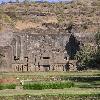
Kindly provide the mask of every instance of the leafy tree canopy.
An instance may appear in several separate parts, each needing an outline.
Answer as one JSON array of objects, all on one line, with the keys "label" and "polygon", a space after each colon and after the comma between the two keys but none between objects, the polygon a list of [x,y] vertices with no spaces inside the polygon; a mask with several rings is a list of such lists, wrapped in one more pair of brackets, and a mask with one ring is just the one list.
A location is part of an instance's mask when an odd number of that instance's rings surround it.
[{"label": "leafy tree canopy", "polygon": [[66,49],[70,59],[74,59],[74,57],[78,50],[79,52],[80,48],[80,43],[72,33],[71,35],[68,42],[65,47],[65,49]]}]

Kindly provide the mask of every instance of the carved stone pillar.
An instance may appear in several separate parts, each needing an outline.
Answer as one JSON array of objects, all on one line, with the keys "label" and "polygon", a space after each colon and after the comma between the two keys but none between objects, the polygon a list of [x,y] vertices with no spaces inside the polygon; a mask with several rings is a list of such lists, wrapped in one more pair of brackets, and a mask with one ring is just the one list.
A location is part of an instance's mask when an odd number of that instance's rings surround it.
[{"label": "carved stone pillar", "polygon": [[20,60],[23,61],[24,59],[24,48],[25,50],[24,45],[24,36],[21,36],[21,51]]}]

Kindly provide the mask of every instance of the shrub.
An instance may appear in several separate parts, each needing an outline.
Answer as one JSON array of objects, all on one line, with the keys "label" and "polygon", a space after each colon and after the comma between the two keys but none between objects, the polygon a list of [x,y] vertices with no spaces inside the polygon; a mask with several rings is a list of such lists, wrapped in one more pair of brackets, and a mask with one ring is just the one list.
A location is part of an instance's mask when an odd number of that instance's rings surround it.
[{"label": "shrub", "polygon": [[27,89],[36,90],[42,90],[43,88],[43,86],[41,84],[37,83],[38,84],[35,83],[33,84],[25,84],[23,85],[23,89]]},{"label": "shrub", "polygon": [[85,45],[81,47],[80,51],[78,51],[76,55],[76,59],[78,60],[78,64],[77,62],[79,71],[81,68],[81,70],[84,69],[91,69],[89,68],[96,69],[100,69],[99,64],[100,66],[100,33],[99,32],[95,34],[95,41],[96,45],[92,46],[89,44],[83,44]]},{"label": "shrub", "polygon": [[14,84],[8,84],[4,85],[4,88],[7,89],[15,89],[16,87],[16,85]]},{"label": "shrub", "polygon": [[74,83],[72,82],[56,82],[52,83],[37,83],[29,84],[25,84],[23,85],[23,89],[29,89],[36,90],[49,89],[58,89],[69,88],[74,87]]},{"label": "shrub", "polygon": [[2,84],[0,84],[0,90],[2,90],[4,88]]},{"label": "shrub", "polygon": [[90,46],[92,45],[86,44],[85,43],[83,47],[81,47],[80,51],[78,51],[76,55],[76,58],[78,61],[77,65],[78,63],[77,68],[79,70],[81,70],[86,69],[92,67],[94,64],[94,60],[95,48],[93,47]]},{"label": "shrub", "polygon": [[16,87],[16,85],[14,84],[0,84],[0,90],[5,89],[15,89]]}]

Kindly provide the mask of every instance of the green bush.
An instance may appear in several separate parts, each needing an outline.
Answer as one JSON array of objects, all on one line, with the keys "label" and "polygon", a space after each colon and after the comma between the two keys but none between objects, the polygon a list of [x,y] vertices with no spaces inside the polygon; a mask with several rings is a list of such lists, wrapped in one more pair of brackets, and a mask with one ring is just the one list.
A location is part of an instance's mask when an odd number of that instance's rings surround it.
[{"label": "green bush", "polygon": [[4,87],[1,83],[0,85],[0,89],[1,91]]},{"label": "green bush", "polygon": [[78,70],[89,69],[100,69],[99,64],[100,66],[100,32],[97,32],[94,37],[95,43],[95,45],[94,46],[90,46],[92,45],[87,43],[82,46],[81,45],[80,51],[78,51],[76,55],[76,59],[78,60],[77,65],[78,67],[77,68]]},{"label": "green bush", "polygon": [[16,85],[14,84],[8,84],[4,85],[4,88],[7,89],[15,89],[16,87]]},{"label": "green bush", "polygon": [[0,84],[0,90],[5,89],[15,89],[16,87],[16,85],[14,84]]},{"label": "green bush", "polygon": [[72,82],[56,82],[52,83],[37,83],[29,84],[25,84],[23,85],[23,89],[27,89],[36,90],[49,89],[58,89],[69,88],[74,87],[74,83]]},{"label": "green bush", "polygon": [[94,57],[95,51],[96,51],[94,47],[90,47],[92,46],[89,44],[84,44],[84,47],[83,45],[78,53],[77,51],[76,58],[78,61],[77,65],[77,69],[80,70],[91,68],[94,64]]},{"label": "green bush", "polygon": [[42,84],[37,83],[39,84],[33,83],[35,84],[27,84],[23,85],[23,89],[27,89],[36,90],[42,90],[43,88]]}]

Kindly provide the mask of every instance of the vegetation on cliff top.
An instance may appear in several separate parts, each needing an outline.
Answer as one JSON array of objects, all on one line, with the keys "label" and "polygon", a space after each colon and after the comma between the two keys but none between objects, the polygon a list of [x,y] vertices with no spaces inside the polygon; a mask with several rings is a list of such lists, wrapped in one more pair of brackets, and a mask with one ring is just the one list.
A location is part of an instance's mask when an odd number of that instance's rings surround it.
[{"label": "vegetation on cliff top", "polygon": [[[55,23],[62,26],[58,28],[61,28],[62,30],[63,25],[67,24],[65,25],[67,26],[71,23],[73,23],[75,26],[75,31],[78,32],[96,32],[99,26],[100,17],[100,10],[99,12],[100,6],[99,7],[100,1],[98,0],[79,0],[75,1],[68,3],[62,3],[64,2],[56,3],[50,3],[46,2],[42,3],[35,2],[31,3],[20,3],[8,4],[0,5],[0,13],[3,13],[1,14],[0,15],[0,25],[7,25],[13,26],[15,27],[10,27],[16,29],[21,30],[29,28],[34,28],[38,29],[38,28],[42,29],[46,29],[47,28],[51,29],[55,28]],[[48,23],[47,24],[43,26],[44,23]],[[3,27],[2,28],[3,30]]]}]

